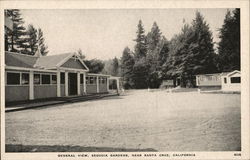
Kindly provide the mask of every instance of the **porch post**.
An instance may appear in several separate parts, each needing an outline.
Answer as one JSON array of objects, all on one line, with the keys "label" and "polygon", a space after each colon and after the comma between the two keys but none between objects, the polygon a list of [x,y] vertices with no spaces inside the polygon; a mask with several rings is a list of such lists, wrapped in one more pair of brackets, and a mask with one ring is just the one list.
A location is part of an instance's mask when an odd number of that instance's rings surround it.
[{"label": "porch post", "polygon": [[65,71],[65,96],[68,96],[68,73],[69,72]]},{"label": "porch post", "polygon": [[29,78],[29,99],[32,100],[34,99],[34,72],[32,71],[30,71]]},{"label": "porch post", "polygon": [[60,72],[58,69],[57,74],[57,97],[61,97],[61,81],[59,80],[61,80],[60,76]]},{"label": "porch post", "polygon": [[97,76],[97,93],[99,93],[99,76]]},{"label": "porch post", "polygon": [[109,77],[107,77],[107,90],[109,93]]},{"label": "porch post", "polygon": [[119,85],[119,78],[116,78],[117,86],[117,90],[119,91],[120,90]]},{"label": "porch post", "polygon": [[81,91],[80,88],[80,72],[77,72],[77,95],[78,95],[82,94],[79,92]]},{"label": "porch post", "polygon": [[83,77],[84,85],[83,83],[83,88],[85,95],[86,93],[86,72],[84,72]]}]

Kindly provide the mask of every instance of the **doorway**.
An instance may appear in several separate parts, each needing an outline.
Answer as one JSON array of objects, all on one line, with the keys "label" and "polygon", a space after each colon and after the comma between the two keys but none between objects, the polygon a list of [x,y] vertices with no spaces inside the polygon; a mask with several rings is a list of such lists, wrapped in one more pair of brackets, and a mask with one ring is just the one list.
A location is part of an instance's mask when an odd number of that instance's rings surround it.
[{"label": "doorway", "polygon": [[69,89],[69,95],[77,95],[77,73],[69,73],[69,79],[68,83]]}]

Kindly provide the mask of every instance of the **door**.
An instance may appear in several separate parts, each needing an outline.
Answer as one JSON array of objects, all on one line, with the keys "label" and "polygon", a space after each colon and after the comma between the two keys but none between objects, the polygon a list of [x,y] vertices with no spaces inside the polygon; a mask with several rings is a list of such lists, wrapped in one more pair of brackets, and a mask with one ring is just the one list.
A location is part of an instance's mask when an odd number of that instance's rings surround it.
[{"label": "door", "polygon": [[68,84],[69,88],[69,95],[77,95],[77,73],[69,73],[69,79],[68,83],[70,84]]}]

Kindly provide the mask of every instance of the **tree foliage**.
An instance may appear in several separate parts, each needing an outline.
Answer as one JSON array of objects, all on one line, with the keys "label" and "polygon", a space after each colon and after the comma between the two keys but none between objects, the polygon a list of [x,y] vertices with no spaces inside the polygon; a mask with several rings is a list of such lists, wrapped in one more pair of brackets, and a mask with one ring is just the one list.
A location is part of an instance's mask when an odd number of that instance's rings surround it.
[{"label": "tree foliage", "polygon": [[127,88],[132,88],[134,87],[133,74],[133,68],[135,61],[134,63],[134,58],[132,53],[130,49],[127,46],[123,51],[123,53],[121,59],[121,75],[123,78],[123,82],[124,86],[127,90]]},{"label": "tree foliage", "polygon": [[225,71],[240,70],[240,21],[240,9],[237,8],[231,12],[232,11],[228,11],[225,17],[223,26],[220,30],[220,37],[219,35],[220,40],[218,49],[219,53],[218,60],[218,67],[220,71]]}]

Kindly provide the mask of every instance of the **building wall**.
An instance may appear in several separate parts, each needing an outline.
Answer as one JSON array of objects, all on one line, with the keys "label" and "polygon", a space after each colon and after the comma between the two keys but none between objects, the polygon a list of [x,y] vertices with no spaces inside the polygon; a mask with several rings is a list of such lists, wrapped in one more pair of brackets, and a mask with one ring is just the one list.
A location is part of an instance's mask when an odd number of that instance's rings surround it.
[{"label": "building wall", "polygon": [[220,75],[216,75],[218,74],[214,75],[202,75],[196,76],[196,80],[197,86],[221,86],[221,79]]},{"label": "building wall", "polygon": [[57,86],[55,85],[35,85],[34,88],[34,97],[35,99],[46,98],[57,97]]},{"label": "building wall", "polygon": [[108,92],[107,88],[107,84],[106,83],[104,84],[99,84],[99,93],[103,93]]},{"label": "building wall", "polygon": [[[223,76],[221,80],[222,84],[222,90],[225,91],[241,91],[241,83],[231,83],[231,77],[241,77],[240,73],[235,73],[235,74],[228,76]],[[225,83],[224,79],[226,79],[227,83]]]},{"label": "building wall", "polygon": [[29,86],[5,86],[5,99],[7,102],[12,101],[17,101],[28,100],[29,98]]},{"label": "building wall", "polygon": [[97,85],[93,84],[89,85],[86,85],[86,92],[89,93],[97,93]]}]

